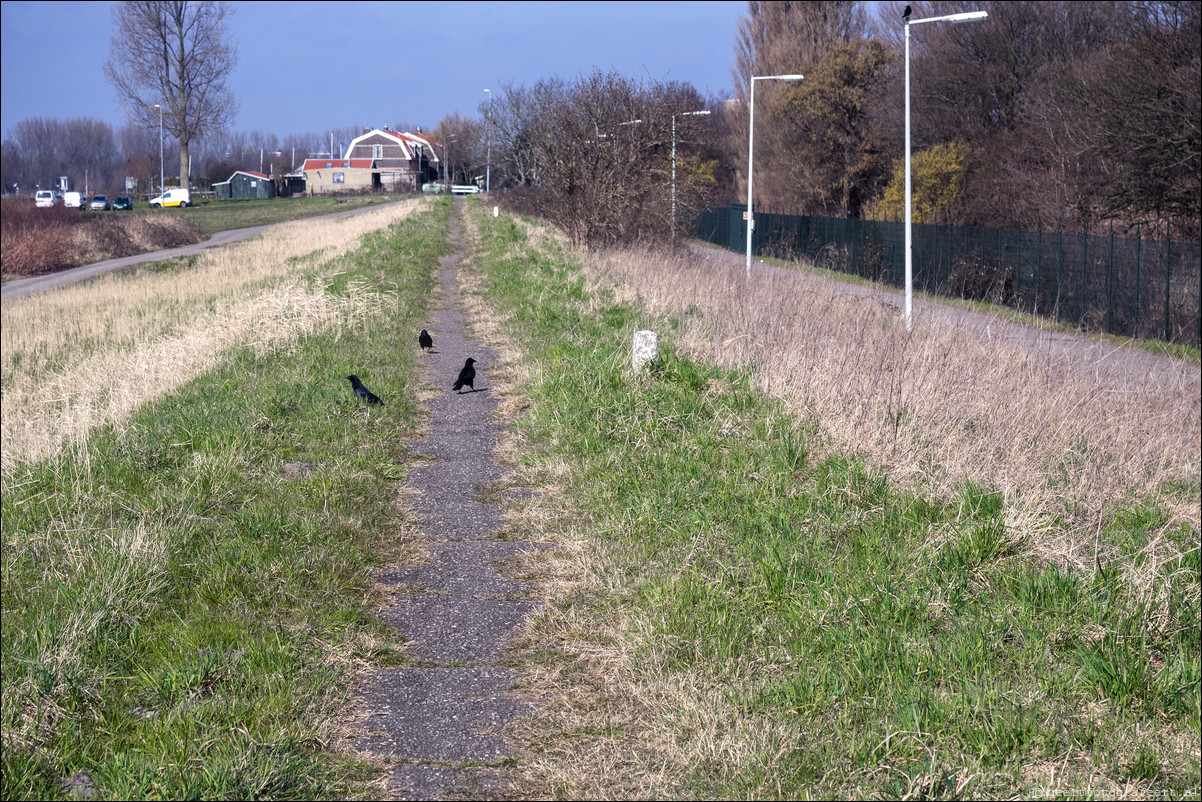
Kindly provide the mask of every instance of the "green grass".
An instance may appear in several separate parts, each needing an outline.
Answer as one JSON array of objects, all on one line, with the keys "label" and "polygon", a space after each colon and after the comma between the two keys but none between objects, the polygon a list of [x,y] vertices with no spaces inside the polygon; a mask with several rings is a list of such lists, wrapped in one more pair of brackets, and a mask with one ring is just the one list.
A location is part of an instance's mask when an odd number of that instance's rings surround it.
[{"label": "green grass", "polygon": [[[146,214],[179,214],[194,222],[208,236],[222,231],[285,222],[359,208],[377,206],[403,199],[408,196],[366,195],[367,196],[285,198],[261,199],[239,199],[226,201],[210,200],[197,200],[192,207],[156,210],[146,209]],[[137,210],[144,207],[139,204]]]},{"label": "green grass", "polygon": [[[3,798],[65,798],[60,782],[86,769],[107,798],[329,798],[361,793],[366,765],[330,753],[327,723],[345,716],[349,683],[357,663],[404,661],[387,646],[386,631],[374,615],[368,570],[395,552],[395,488],[410,459],[401,443],[419,421],[413,348],[404,347],[428,302],[438,258],[447,252],[445,203],[366,239],[362,249],[308,273],[331,293],[366,292],[380,301],[340,331],[307,339],[292,348],[261,354],[248,346],[219,368],[143,411],[121,431],[94,436],[85,449],[2,478],[3,678]],[[387,403],[370,409],[357,402],[343,376],[354,371]],[[286,463],[307,463],[313,472],[293,477],[283,469]]]},{"label": "green grass", "polygon": [[[621,619],[635,666],[666,667],[670,677],[700,676],[725,690],[725,705],[794,735],[737,762],[677,755],[645,757],[645,765],[675,760],[681,786],[702,797],[903,796],[921,787],[928,796],[1023,796],[1041,793],[1052,764],[1060,789],[1122,787],[1130,779],[1172,796],[1198,794],[1199,679],[1202,672],[1197,531],[1168,533],[1192,549],[1181,561],[1146,573],[1130,571],[1166,516],[1156,508],[1112,510],[1105,540],[1121,545],[1122,558],[1094,573],[1078,573],[1028,557],[1028,545],[1007,529],[1003,497],[981,482],[966,482],[950,504],[892,488],[889,478],[853,454],[828,454],[812,422],[795,419],[751,388],[749,376],[683,358],[673,350],[673,322],[587,291],[580,270],[560,253],[529,255],[523,234],[511,219],[482,217],[483,256],[478,260],[490,283],[489,299],[537,372],[526,392],[531,405],[518,424],[533,449],[524,459],[528,478],[553,473],[569,500],[546,531],[582,531],[611,595],[559,599],[561,622],[575,621],[581,638]],[[636,327],[660,332],[660,361],[644,378],[629,375],[629,345]],[[579,732],[545,732],[530,748],[553,744],[589,737]],[[533,641],[530,659],[565,660],[567,656]],[[648,668],[648,685],[664,682],[662,670]],[[587,796],[603,792],[603,784],[572,791]],[[564,695],[588,695],[588,684]]]}]

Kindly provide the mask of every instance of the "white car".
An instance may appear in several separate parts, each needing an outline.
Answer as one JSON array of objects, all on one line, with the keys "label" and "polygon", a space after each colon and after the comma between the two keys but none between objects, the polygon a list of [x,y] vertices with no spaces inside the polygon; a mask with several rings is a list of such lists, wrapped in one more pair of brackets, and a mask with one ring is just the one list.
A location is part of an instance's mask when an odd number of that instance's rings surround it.
[{"label": "white car", "polygon": [[64,207],[84,209],[84,202],[82,193],[73,191],[69,191],[63,194]]},{"label": "white car", "polygon": [[150,200],[148,205],[152,208],[169,207],[187,207],[191,205],[190,190],[186,188],[174,188],[168,190],[159,196]]}]

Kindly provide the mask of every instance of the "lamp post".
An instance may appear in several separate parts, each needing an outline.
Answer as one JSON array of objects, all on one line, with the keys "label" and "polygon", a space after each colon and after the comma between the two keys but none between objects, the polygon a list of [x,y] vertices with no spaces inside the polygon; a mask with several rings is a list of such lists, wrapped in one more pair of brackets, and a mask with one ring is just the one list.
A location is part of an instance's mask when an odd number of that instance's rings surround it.
[{"label": "lamp post", "polygon": [[160,198],[164,192],[164,156],[163,133],[163,127],[162,108],[160,104],[153,104],[159,110],[160,126]]},{"label": "lamp post", "polygon": [[753,153],[754,131],[754,95],[755,81],[766,80],[801,81],[804,77],[801,73],[771,76],[753,76],[750,81],[750,108],[749,131],[748,161],[747,224],[746,251],[746,279],[750,280],[752,240],[752,234],[754,225],[753,202]]},{"label": "lamp post", "polygon": [[491,103],[492,95],[490,89],[483,90],[488,94],[488,107],[486,125],[487,123],[487,151],[486,174],[486,192],[490,192],[491,155]]},{"label": "lamp post", "polygon": [[966,12],[922,19],[913,19],[909,17],[911,7],[907,6],[904,18],[905,40],[905,226],[905,295],[904,312],[907,331],[912,330],[912,209],[911,186],[911,144],[910,121],[910,75],[909,64],[910,42],[910,26],[914,24],[945,21],[960,23],[981,20],[987,18],[987,11]]},{"label": "lamp post", "polygon": [[676,228],[676,125],[675,120],[676,116],[707,116],[711,114],[711,110],[696,110],[698,111],[685,112],[672,115],[672,140],[671,163],[671,238],[674,243],[675,240]]}]

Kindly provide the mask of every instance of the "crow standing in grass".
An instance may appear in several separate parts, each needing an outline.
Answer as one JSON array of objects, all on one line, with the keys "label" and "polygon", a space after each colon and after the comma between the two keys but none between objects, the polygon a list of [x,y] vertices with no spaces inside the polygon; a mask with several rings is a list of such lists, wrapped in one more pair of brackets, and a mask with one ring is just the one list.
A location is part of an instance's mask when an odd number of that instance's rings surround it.
[{"label": "crow standing in grass", "polygon": [[356,396],[367,401],[370,404],[376,404],[383,405],[381,399],[364,386],[357,375],[352,374],[344,377],[350,381],[354,392]]},{"label": "crow standing in grass", "polygon": [[429,351],[433,346],[433,341],[427,330],[423,329],[420,334],[418,339],[419,345],[423,350]]},{"label": "crow standing in grass", "polygon": [[475,370],[473,366],[475,360],[472,358],[467,358],[452,389],[461,393],[464,386],[471,387],[474,393],[474,386]]}]

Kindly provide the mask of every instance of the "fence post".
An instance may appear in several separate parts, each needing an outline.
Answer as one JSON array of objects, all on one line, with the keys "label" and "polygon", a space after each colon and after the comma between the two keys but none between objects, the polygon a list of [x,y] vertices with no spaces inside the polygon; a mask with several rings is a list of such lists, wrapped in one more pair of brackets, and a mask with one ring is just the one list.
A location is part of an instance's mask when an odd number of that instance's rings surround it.
[{"label": "fence post", "polygon": [[1081,273],[1081,305],[1079,322],[1078,323],[1079,328],[1083,328],[1086,314],[1086,296],[1087,288],[1086,283],[1087,261],[1088,235],[1084,222],[1083,223],[1083,249],[1083,257]]},{"label": "fence post", "polygon": [[1112,322],[1113,298],[1113,252],[1114,248],[1113,219],[1110,223],[1110,235],[1108,265],[1107,292],[1107,318],[1106,329],[1107,333],[1113,333]]},{"label": "fence post", "polygon": [[1171,342],[1170,309],[1171,258],[1171,228],[1166,225],[1166,242],[1165,249],[1166,253],[1165,262],[1165,295],[1164,320],[1165,342]]},{"label": "fence post", "polygon": [[1021,310],[1022,306],[1021,297],[1021,281],[1022,259],[1022,230],[1020,221],[1016,227],[1017,231],[1017,243],[1016,266],[1014,273],[1015,308]]},{"label": "fence post", "polygon": [[[985,274],[984,266],[985,242],[986,231],[983,225],[981,227],[979,261],[979,271],[978,275],[983,277]],[[974,299],[977,300],[985,300],[983,299]]]},{"label": "fence post", "polygon": [[1035,281],[1035,288],[1033,306],[1033,311],[1038,315],[1039,304],[1041,289],[1042,249],[1042,223],[1040,219],[1037,223],[1037,259]]},{"label": "fence post", "polygon": [[1138,338],[1140,306],[1140,264],[1142,245],[1140,224],[1137,223],[1136,261],[1135,272],[1135,317],[1132,338]]}]

